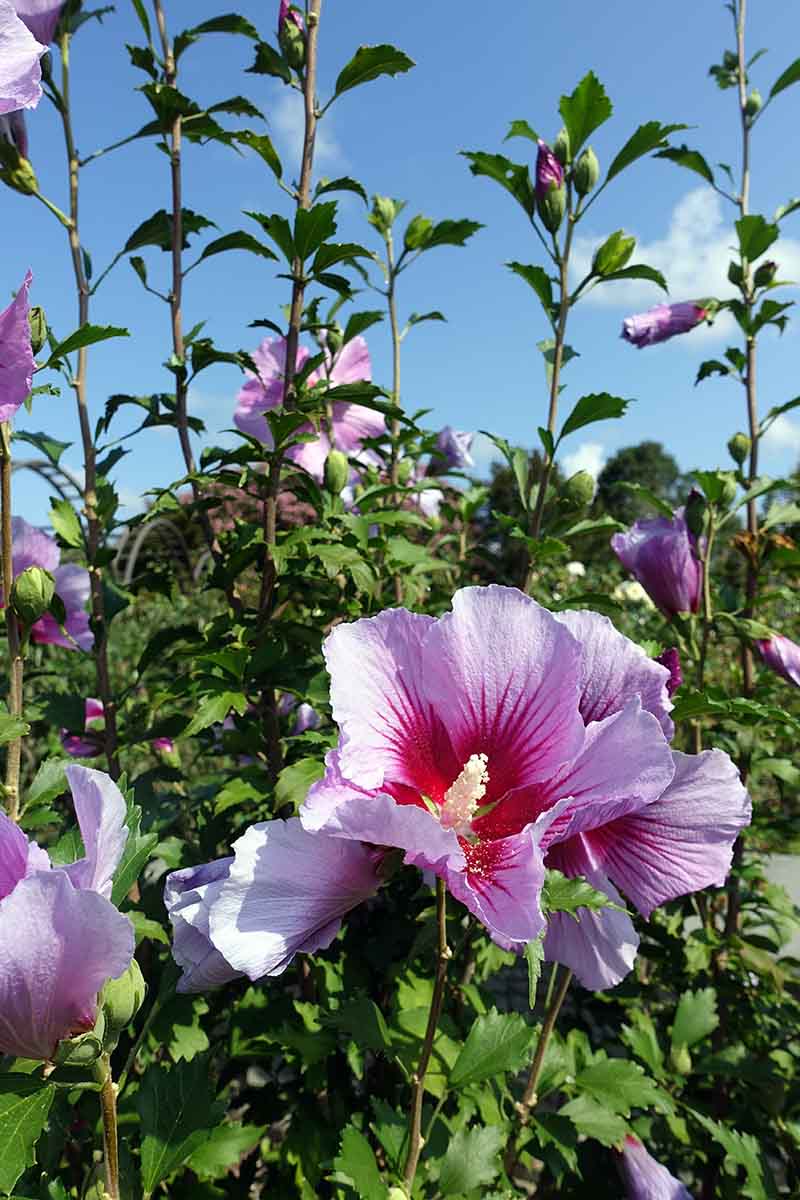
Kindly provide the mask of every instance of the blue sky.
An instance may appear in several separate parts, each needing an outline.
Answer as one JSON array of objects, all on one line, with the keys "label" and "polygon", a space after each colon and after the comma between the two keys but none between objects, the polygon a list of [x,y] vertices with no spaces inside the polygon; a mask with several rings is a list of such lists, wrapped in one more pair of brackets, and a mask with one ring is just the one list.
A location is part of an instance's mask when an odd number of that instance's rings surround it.
[{"label": "blue sky", "polygon": [[[739,141],[733,92],[719,92],[706,70],[733,41],[723,0],[701,0],[678,22],[674,7],[591,0],[507,5],[415,0],[324,0],[321,40],[321,97],[359,43],[393,42],[418,63],[412,73],[355,89],[335,104],[321,127],[318,175],[355,175],[368,189],[408,200],[407,215],[473,218],[485,226],[466,248],[434,250],[402,277],[401,312],[442,309],[449,321],[415,328],[403,347],[404,402],[409,409],[430,407],[430,424],[489,429],[528,446],[547,413],[544,377],[536,344],[548,331],[532,293],[502,265],[510,259],[539,262],[537,242],[513,200],[488,180],[472,178],[459,149],[502,151],[523,162],[534,147],[521,140],[502,145],[510,120],[523,117],[550,139],[560,126],[556,103],[590,69],[597,71],[615,105],[614,117],[591,140],[604,165],[639,123],[652,118],[696,126],[684,136],[713,162],[739,163]],[[618,339],[622,317],[659,301],[653,285],[609,284],[572,315],[568,341],[581,353],[565,374],[564,409],[587,391],[607,390],[636,400],[625,419],[590,427],[566,443],[567,466],[596,468],[616,449],[648,437],[663,441],[685,469],[726,464],[725,440],[745,423],[742,389],[724,380],[692,387],[698,363],[727,345],[725,326],[639,352]],[[640,257],[666,272],[675,301],[724,291],[733,213],[697,176],[657,160],[644,160],[610,185],[580,229],[578,254],[590,255],[592,242],[620,226],[638,236]],[[116,12],[83,28],[72,47],[76,139],[83,154],[133,132],[149,119],[149,106],[135,89],[145,78],[130,66],[124,43],[143,41],[131,4],[119,0]],[[94,417],[112,392],[146,393],[169,388],[169,376],[160,365],[170,351],[167,307],[144,291],[125,260],[116,267],[93,299],[92,321],[128,326],[132,336],[90,350],[89,393]],[[82,232],[98,274],[138,224],[169,201],[169,165],[150,139],[97,159],[82,175]],[[186,328],[201,320],[222,349],[253,348],[260,339],[250,320],[278,316],[288,296],[274,264],[238,252],[210,260],[188,276],[185,294]],[[1,190],[0,220],[5,231],[1,287],[9,297],[30,265],[36,278],[32,295],[61,337],[75,328],[74,290],[64,231],[35,200]],[[242,73],[253,59],[249,41],[219,34],[189,48],[182,61],[181,89],[203,105],[243,93],[262,109],[288,175],[296,174],[299,116],[292,92],[269,78]],[[288,211],[289,201],[260,160],[211,145],[186,148],[184,204],[215,221],[220,232],[253,227],[241,210]],[[751,205],[767,215],[800,190],[793,135],[800,117],[800,86],[783,94],[755,130]],[[763,93],[798,52],[798,14],[791,0],[750,5],[749,48],[770,48],[753,73]],[[142,492],[181,473],[176,437],[171,430],[143,434],[115,471],[119,495],[134,507]],[[63,147],[54,111],[45,100],[28,118],[32,157],[43,191],[66,207]],[[764,337],[759,383],[761,411],[799,394],[797,335],[791,324],[783,338]],[[202,374],[191,398],[192,410],[208,424],[210,443],[228,426],[241,377],[236,368],[215,367]],[[64,390],[60,398],[40,397],[18,425],[78,442],[73,397]],[[800,420],[783,419],[765,447],[763,468],[773,474],[791,469],[800,457]],[[34,522],[47,519],[47,487],[28,473],[15,476],[15,510]],[[785,277],[800,279],[800,212],[785,221],[786,238],[773,252]],[[340,237],[373,244],[360,200],[347,196],[340,205]],[[172,29],[225,12],[222,1],[167,2]],[[376,381],[390,383],[389,330],[378,325],[369,334]],[[249,0],[237,8],[272,39],[273,7]],[[168,255],[145,251],[152,285],[167,289]],[[77,444],[64,462],[80,467]]]}]

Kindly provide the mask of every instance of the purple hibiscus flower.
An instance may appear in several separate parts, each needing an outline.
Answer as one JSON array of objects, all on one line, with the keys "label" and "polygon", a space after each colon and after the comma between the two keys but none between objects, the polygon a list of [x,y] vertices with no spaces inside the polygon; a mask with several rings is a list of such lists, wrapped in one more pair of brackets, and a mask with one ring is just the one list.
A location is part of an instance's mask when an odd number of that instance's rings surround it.
[{"label": "purple hibiscus flower", "polygon": [[800,688],[800,646],[789,638],[779,635],[767,640],[757,641],[758,648],[766,665],[789,682]]},{"label": "purple hibiscus flower", "polygon": [[676,335],[689,332],[708,317],[708,310],[696,302],[684,302],[671,305],[661,304],[643,313],[626,318],[623,323],[622,338],[639,348],[665,341]]},{"label": "purple hibiscus flower", "polygon": [[9,306],[0,313],[0,422],[10,421],[30,393],[34,368],[34,358],[32,350],[30,328],[28,319],[29,305],[28,294],[33,275],[28,271],[15,298]]},{"label": "purple hibiscus flower", "polygon": [[113,875],[121,859],[127,837],[125,800],[111,779],[100,772],[73,764],[66,769],[86,856],[67,866],[53,866],[46,852],[28,839],[10,819],[0,812],[0,1053],[36,1059],[52,1059],[59,1041],[91,1030],[97,1018],[97,995],[106,981],[120,976],[129,966],[135,946],[132,924],[110,902]]},{"label": "purple hibiscus flower", "polygon": [[19,18],[23,21],[38,42],[47,47],[53,40],[63,6],[63,0],[11,0]]},{"label": "purple hibiscus flower", "polygon": [[[286,340],[266,338],[253,355],[259,374],[248,378],[238,395],[233,421],[241,431],[272,447],[272,435],[263,413],[280,406],[283,401],[286,354]],[[331,426],[335,447],[351,457],[361,451],[363,439],[378,437],[387,432],[384,417],[378,412],[360,405],[337,401],[333,405]],[[306,381],[309,387],[326,379],[332,386],[371,380],[371,366],[368,348],[363,338],[355,337],[345,345],[337,355],[329,359],[324,372],[313,371]],[[323,480],[325,461],[332,446],[328,433],[320,432],[313,441],[293,446],[286,456],[307,471],[319,482]],[[300,346],[297,356],[297,370],[309,359],[309,350]],[[311,425],[304,425],[300,432],[315,433]]]},{"label": "purple hibiscus flower", "polygon": [[73,757],[96,757],[102,753],[102,733],[105,723],[105,711],[101,699],[89,697],[84,701],[84,735],[72,733],[65,729],[61,730],[61,740],[62,746],[66,753]]},{"label": "purple hibiscus flower", "polygon": [[15,6],[8,0],[0,0],[0,115],[37,106],[42,94],[40,57],[46,52],[46,44],[40,44],[17,13]]},{"label": "purple hibiscus flower", "polygon": [[632,573],[658,607],[669,617],[684,612],[698,612],[700,604],[702,584],[702,568],[697,551],[697,540],[687,527],[682,507],[676,511],[672,518],[661,517],[637,521],[628,531],[614,534],[611,539],[611,547],[626,569]]},{"label": "purple hibiscus flower", "polygon": [[474,466],[474,461],[471,456],[470,451],[475,436],[473,432],[456,430],[447,424],[440,432],[437,438],[436,448],[439,453],[431,459],[428,468],[428,474],[443,474],[450,470],[462,470]]},{"label": "purple hibiscus flower", "polygon": [[30,566],[39,566],[53,575],[57,594],[63,602],[66,612],[64,627],[68,636],[64,635],[54,617],[48,613],[33,624],[30,636],[34,642],[59,645],[72,649],[90,650],[94,640],[90,627],[86,605],[90,595],[89,571],[75,564],[60,565],[60,551],[55,541],[41,530],[29,525],[24,519],[15,517],[12,521],[12,535],[13,571],[15,578]]},{"label": "purple hibiscus flower", "polygon": [[628,1200],[692,1200],[692,1196],[680,1181],[672,1175],[664,1166],[651,1156],[642,1143],[635,1136],[627,1135],[624,1140],[623,1150],[616,1155],[618,1169],[626,1189]]}]

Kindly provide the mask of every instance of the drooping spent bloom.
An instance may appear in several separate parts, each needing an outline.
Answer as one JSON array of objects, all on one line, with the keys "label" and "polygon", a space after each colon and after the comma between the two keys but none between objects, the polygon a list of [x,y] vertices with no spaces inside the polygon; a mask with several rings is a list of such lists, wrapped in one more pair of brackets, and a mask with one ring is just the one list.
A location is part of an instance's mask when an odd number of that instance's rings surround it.
[{"label": "drooping spent bloom", "polygon": [[666,668],[669,672],[669,677],[666,683],[667,691],[670,698],[683,683],[683,679],[679,651],[675,646],[666,650],[656,657],[655,661]]},{"label": "drooping spent bloom", "polygon": [[757,646],[766,665],[789,682],[800,688],[800,646],[789,638],[781,635],[777,635],[771,639],[758,641]]},{"label": "drooping spent bloom", "polygon": [[[266,338],[252,356],[258,369],[258,375],[249,377],[238,394],[234,422],[241,431],[271,447],[274,442],[264,413],[280,406],[283,402],[286,356],[286,340]],[[363,439],[379,437],[386,432],[385,418],[378,412],[360,405],[337,401],[333,405],[331,426],[334,446],[326,432],[320,432],[313,441],[291,447],[286,456],[307,471],[319,482],[323,481],[325,462],[329,452],[334,447],[351,457],[361,453]],[[326,371],[313,371],[305,382],[310,387],[327,379],[332,386],[371,380],[371,367],[368,349],[364,338],[354,337],[337,354],[328,360]],[[298,371],[309,357],[309,351],[304,347],[299,347],[296,366]],[[311,425],[305,425],[299,432],[315,433]]]},{"label": "drooping spent bloom", "polygon": [[168,875],[164,900],[174,929],[172,953],[183,972],[178,991],[191,992],[217,986],[243,975],[253,980],[282,973],[298,952],[311,953],[329,946],[339,930],[343,915],[376,893],[383,881],[382,871],[385,853],[374,846],[305,832],[297,818],[257,823],[233,844],[234,856]]},{"label": "drooping spent bloom", "polygon": [[535,185],[537,196],[540,201],[544,199],[551,187],[560,188],[564,182],[564,171],[562,166],[551,149],[543,140],[539,138],[535,175]]},{"label": "drooping spent bloom", "polygon": [[40,56],[46,52],[46,44],[40,44],[17,14],[15,7],[9,0],[0,0],[0,115],[37,106],[42,94]]},{"label": "drooping spent bloom", "polygon": [[88,758],[95,757],[103,752],[103,741],[102,734],[105,724],[105,711],[101,699],[89,697],[84,702],[84,734],[71,733],[66,729],[61,730],[61,740],[62,746],[66,753],[73,757],[83,757]]},{"label": "drooping spent bloom", "polygon": [[437,438],[436,447],[438,454],[433,456],[428,467],[428,474],[443,474],[450,470],[462,470],[474,466],[474,461],[470,453],[471,446],[475,436],[473,432],[467,431],[457,431],[447,424],[440,432]]},{"label": "drooping spent bloom", "polygon": [[21,157],[27,158],[29,148],[27,130],[24,113],[20,110],[0,116],[0,138],[5,140],[15,147]]},{"label": "drooping spent bloom", "polygon": [[626,569],[630,571],[647,592],[657,607],[669,617],[678,613],[697,612],[700,606],[702,583],[702,567],[699,560],[697,539],[688,528],[682,507],[674,513],[672,518],[660,517],[636,521],[628,531],[615,533],[611,539],[611,547]]},{"label": "drooping spent bloom", "polygon": [[28,316],[29,310],[28,292],[32,279],[32,273],[28,271],[12,303],[0,313],[0,422],[10,421],[30,393],[34,368],[34,360]]},{"label": "drooping spent bloom", "polygon": [[[713,750],[691,759],[671,752],[667,671],[595,613],[551,614],[516,589],[492,586],[462,589],[453,597],[453,611],[438,619],[394,609],[334,629],[324,643],[333,715],[340,728],[339,746],[327,756],[325,776],[312,787],[300,815],[306,830],[405,850],[405,862],[436,873],[501,944],[519,949],[545,927],[539,900],[546,864],[569,875],[586,874],[613,899],[615,881],[644,914],[671,898],[725,878],[736,833],[749,820],[749,802],[729,757]],[[616,982],[630,969],[637,941],[626,914],[605,910],[572,923],[575,933],[550,923],[546,948],[591,988]]]},{"label": "drooping spent bloom", "polygon": [[94,640],[86,607],[90,594],[89,572],[76,564],[59,565],[61,552],[55,541],[43,531],[28,524],[24,519],[16,517],[12,519],[13,572],[15,577],[31,566],[39,566],[53,575],[57,594],[63,602],[66,612],[64,627],[68,636],[64,635],[54,617],[48,613],[35,622],[31,630],[31,637],[34,642],[59,645],[72,649],[90,650]]},{"label": "drooping spent bloom", "polygon": [[91,1030],[97,1019],[97,994],[107,980],[118,978],[129,967],[135,946],[132,923],[110,903],[113,876],[123,854],[127,837],[125,801],[116,785],[106,774],[73,764],[65,769],[84,845],[84,857],[66,866],[54,866],[45,851],[31,842],[7,816],[0,812],[0,1053],[41,1060],[52,1059],[59,1041]]},{"label": "drooping spent bloom", "polygon": [[682,1183],[668,1171],[666,1167],[651,1156],[639,1139],[631,1135],[626,1135],[622,1151],[615,1154],[618,1169],[625,1187],[628,1200],[692,1200],[692,1196]]},{"label": "drooping spent bloom", "polygon": [[26,25],[38,42],[47,47],[53,40],[65,0],[11,0],[18,16]]},{"label": "drooping spent bloom", "polygon": [[709,310],[696,302],[684,302],[671,305],[661,304],[643,313],[626,318],[623,323],[622,338],[638,348],[666,341],[676,335],[689,332],[709,316]]}]

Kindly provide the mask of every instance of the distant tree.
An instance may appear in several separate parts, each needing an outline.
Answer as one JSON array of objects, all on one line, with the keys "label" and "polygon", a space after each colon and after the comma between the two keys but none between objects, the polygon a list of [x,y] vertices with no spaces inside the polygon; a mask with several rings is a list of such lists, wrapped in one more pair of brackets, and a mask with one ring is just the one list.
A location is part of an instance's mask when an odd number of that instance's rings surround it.
[{"label": "distant tree", "polygon": [[655,515],[652,508],[634,494],[619,486],[623,482],[641,484],[670,504],[677,505],[683,501],[690,484],[681,473],[674,457],[666,451],[661,443],[654,441],[644,441],[635,445],[620,449],[606,464],[599,476],[595,505],[623,523],[629,524],[639,518]]}]

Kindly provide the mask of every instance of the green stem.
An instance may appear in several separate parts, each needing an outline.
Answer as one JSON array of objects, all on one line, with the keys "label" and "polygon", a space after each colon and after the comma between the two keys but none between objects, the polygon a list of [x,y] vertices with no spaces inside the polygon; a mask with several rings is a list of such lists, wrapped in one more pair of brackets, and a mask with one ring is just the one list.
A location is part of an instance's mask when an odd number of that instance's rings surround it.
[{"label": "green stem", "polygon": [[105,1189],[108,1200],[120,1200],[118,1138],[117,1101],[118,1090],[113,1080],[110,1063],[110,1056],[105,1053],[94,1067],[95,1078],[100,1085],[100,1101],[103,1129],[104,1164],[105,1168]]},{"label": "green stem", "polygon": [[[11,485],[12,465],[9,422],[3,422],[0,426],[0,520],[2,531],[2,575],[9,663],[8,709],[11,717],[21,718],[23,711],[23,660],[19,622],[10,602],[13,579],[13,547]],[[5,796],[8,817],[16,822],[19,816],[19,786],[22,744],[22,737],[16,737],[6,745]]]},{"label": "green stem", "polygon": [[[709,519],[705,549],[701,557],[702,579],[702,621],[701,642],[697,659],[696,688],[701,693],[704,688],[706,664],[713,618],[713,610],[711,588],[711,556],[716,530],[716,522],[715,511],[711,509]],[[694,722],[694,753],[700,753],[702,749],[702,730],[700,720]]]},{"label": "green stem", "polygon": [[[397,265],[395,261],[392,231],[388,229],[385,236],[387,279],[387,300],[392,342],[392,360],[393,366],[392,389],[392,403],[395,408],[399,408],[401,391],[401,336],[397,312],[396,291]],[[399,448],[400,426],[399,417],[392,417],[390,433],[391,437],[391,452],[390,477],[392,485],[396,487],[399,481]],[[395,574],[394,579],[395,602],[401,606],[403,599],[403,584],[401,574]]]}]

